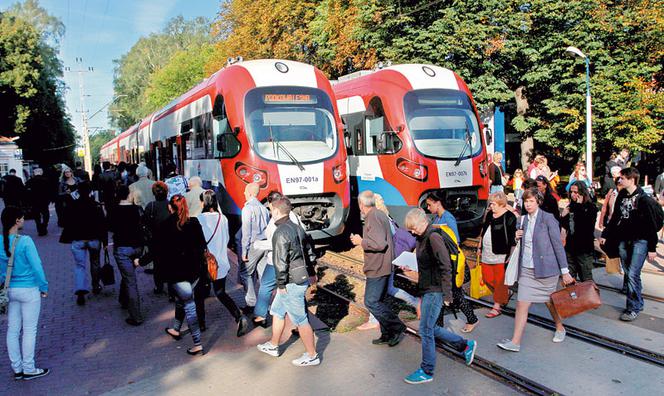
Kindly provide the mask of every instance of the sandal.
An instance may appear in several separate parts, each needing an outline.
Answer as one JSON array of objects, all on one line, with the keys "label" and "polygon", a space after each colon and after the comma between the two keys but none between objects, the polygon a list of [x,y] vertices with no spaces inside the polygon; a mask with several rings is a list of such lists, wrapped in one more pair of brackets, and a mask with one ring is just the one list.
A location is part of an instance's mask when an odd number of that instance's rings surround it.
[{"label": "sandal", "polygon": [[186,351],[188,354],[193,356],[198,355],[203,355],[205,354],[204,350],[201,345],[200,347],[202,348],[194,351],[193,349],[198,347],[200,346],[195,346],[193,347],[186,350],[188,351]]},{"label": "sandal", "polygon": [[479,324],[479,321],[472,324],[467,323],[461,330],[461,332],[465,333],[469,333],[473,331],[475,327]]},{"label": "sandal", "polygon": [[182,339],[182,335],[179,333],[178,335],[174,335],[170,330],[176,331],[174,329],[170,328],[165,328],[164,330],[166,334],[167,334],[175,340],[178,341]]},{"label": "sandal", "polygon": [[487,318],[494,318],[502,314],[501,310],[497,309],[492,309],[484,316]]}]

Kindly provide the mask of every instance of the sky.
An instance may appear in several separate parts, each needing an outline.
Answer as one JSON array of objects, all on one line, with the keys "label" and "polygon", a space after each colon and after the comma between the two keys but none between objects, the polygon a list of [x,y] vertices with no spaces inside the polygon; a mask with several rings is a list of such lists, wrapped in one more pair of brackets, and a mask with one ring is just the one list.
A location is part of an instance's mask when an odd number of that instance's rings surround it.
[{"label": "sky", "polygon": [[[82,124],[78,69],[87,70],[90,66],[95,71],[82,73],[85,96],[85,106],[88,116],[92,116],[88,123],[90,132],[110,128],[105,106],[113,99],[113,60],[118,59],[124,54],[142,37],[161,30],[171,18],[181,15],[188,20],[198,16],[203,16],[213,20],[219,11],[220,0],[39,0],[39,4],[50,14],[60,19],[65,25],[65,34],[60,43],[59,55],[64,67],[70,68],[72,72],[65,72],[64,80],[68,88],[66,95],[67,109],[79,135],[82,130]],[[0,0],[0,10],[4,10],[17,1],[11,0]],[[77,63],[76,58],[81,58],[83,62]],[[92,115],[103,108],[97,115]]]}]

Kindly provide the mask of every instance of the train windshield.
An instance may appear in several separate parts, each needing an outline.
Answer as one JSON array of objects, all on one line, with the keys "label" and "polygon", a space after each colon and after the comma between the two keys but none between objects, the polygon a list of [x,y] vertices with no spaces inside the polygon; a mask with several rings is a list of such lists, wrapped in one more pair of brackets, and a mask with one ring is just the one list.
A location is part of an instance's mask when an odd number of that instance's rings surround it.
[{"label": "train windshield", "polygon": [[266,87],[256,88],[248,92],[245,98],[245,109],[246,127],[250,143],[256,152],[264,159],[294,163],[317,161],[331,156],[337,151],[337,136],[333,108],[330,98],[323,90],[304,87],[285,87]]},{"label": "train windshield", "polygon": [[407,124],[416,147],[423,155],[443,159],[463,159],[477,155],[481,150],[481,141],[478,122],[472,105],[468,96],[462,91],[442,89],[412,90],[404,96],[404,108]]}]

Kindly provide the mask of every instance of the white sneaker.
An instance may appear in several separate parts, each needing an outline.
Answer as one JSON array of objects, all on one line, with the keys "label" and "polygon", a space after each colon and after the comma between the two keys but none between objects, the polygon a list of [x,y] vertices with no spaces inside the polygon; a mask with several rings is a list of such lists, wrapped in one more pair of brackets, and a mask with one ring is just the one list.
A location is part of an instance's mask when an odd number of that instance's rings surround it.
[{"label": "white sneaker", "polygon": [[555,343],[560,343],[564,341],[566,335],[566,331],[564,330],[562,331],[556,331],[552,340]]},{"label": "white sneaker", "polygon": [[293,360],[292,359],[292,364],[296,366],[313,366],[318,365],[320,364],[320,360],[318,354],[311,358],[309,354],[305,352],[300,358]]},{"label": "white sneaker", "polygon": [[278,346],[273,345],[270,341],[265,342],[265,343],[257,345],[257,349],[262,352],[275,357],[279,357],[279,351]]}]

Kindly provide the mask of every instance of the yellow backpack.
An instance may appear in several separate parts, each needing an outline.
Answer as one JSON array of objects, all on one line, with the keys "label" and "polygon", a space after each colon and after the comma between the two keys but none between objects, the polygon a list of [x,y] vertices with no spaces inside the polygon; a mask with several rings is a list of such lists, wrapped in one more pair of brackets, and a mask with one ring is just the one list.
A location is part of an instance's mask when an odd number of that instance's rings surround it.
[{"label": "yellow backpack", "polygon": [[450,256],[453,266],[456,261],[456,272],[455,283],[456,287],[461,287],[464,283],[466,259],[464,254],[460,247],[455,234],[452,229],[448,226],[444,224],[437,224],[433,227],[438,227],[449,236],[456,245],[458,250],[458,254],[450,254]]}]

